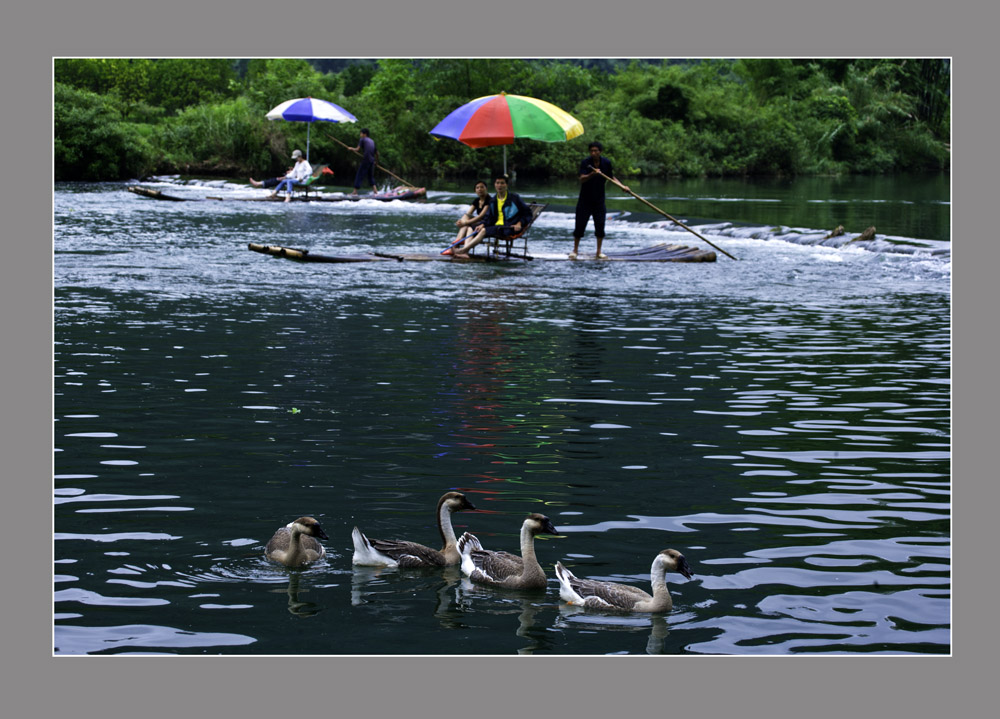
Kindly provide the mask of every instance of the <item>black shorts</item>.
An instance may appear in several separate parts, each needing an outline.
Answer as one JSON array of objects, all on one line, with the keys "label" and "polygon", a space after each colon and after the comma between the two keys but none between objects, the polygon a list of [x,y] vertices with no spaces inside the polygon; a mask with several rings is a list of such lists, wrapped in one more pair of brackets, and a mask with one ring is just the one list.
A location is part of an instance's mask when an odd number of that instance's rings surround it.
[{"label": "black shorts", "polygon": [[582,202],[578,202],[576,209],[576,213],[575,226],[573,236],[578,239],[583,237],[589,219],[593,216],[594,222],[595,236],[602,239],[605,235],[606,207],[604,203],[594,204]]},{"label": "black shorts", "polygon": [[486,226],[485,237],[495,237],[504,238],[516,233],[516,231],[510,226],[503,225],[491,225]]}]

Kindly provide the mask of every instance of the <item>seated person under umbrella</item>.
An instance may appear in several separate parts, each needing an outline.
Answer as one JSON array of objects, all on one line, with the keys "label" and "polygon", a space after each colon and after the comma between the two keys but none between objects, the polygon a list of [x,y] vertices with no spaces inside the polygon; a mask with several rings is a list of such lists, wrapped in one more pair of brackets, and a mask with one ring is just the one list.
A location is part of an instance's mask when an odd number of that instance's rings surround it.
[{"label": "seated person under umbrella", "polygon": [[456,226],[461,228],[453,243],[453,245],[478,231],[485,220],[490,199],[485,181],[479,180],[473,185],[476,197],[472,204],[462,217],[455,222]]},{"label": "seated person under umbrella", "polygon": [[276,187],[271,196],[275,197],[283,188],[286,192],[285,202],[290,201],[292,188],[296,183],[300,184],[310,177],[313,171],[312,167],[302,154],[301,150],[295,149],[292,154],[295,164],[284,176],[269,178],[261,182],[249,177],[250,184],[255,187]]},{"label": "seated person under umbrella", "polygon": [[507,175],[498,173],[494,180],[496,194],[488,204],[485,222],[473,236],[449,252],[458,257],[467,257],[470,250],[488,237],[507,237],[521,231],[531,219],[532,211],[519,195],[508,190]]}]

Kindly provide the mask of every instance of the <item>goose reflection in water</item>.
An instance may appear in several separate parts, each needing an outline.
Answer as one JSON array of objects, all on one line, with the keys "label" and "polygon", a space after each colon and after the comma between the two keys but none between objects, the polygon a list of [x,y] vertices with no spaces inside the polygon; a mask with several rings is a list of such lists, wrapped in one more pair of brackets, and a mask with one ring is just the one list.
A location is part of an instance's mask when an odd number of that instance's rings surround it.
[{"label": "goose reflection in water", "polygon": [[669,625],[664,615],[656,614],[639,616],[597,615],[577,606],[562,604],[559,607],[559,615],[553,626],[556,629],[578,633],[581,626],[586,626],[588,631],[606,631],[628,633],[642,632],[648,627],[650,631],[644,653],[653,655],[670,654],[676,653],[665,648],[665,641],[669,633]]},{"label": "goose reflection in water", "polygon": [[[301,574],[297,572],[290,575],[288,584],[285,589],[288,599],[287,606],[288,612],[296,616],[305,617],[314,616],[323,610],[318,604],[313,602],[303,601],[299,598],[300,592],[305,592],[310,590],[301,588]],[[271,590],[277,593],[282,590]]]},{"label": "goose reflection in water", "polygon": [[387,573],[395,573],[395,570],[388,570],[383,567],[372,567],[353,565],[351,588],[351,606],[364,606],[374,601],[368,597],[376,593],[375,585],[385,585],[385,580],[380,576]]},{"label": "goose reflection in water", "polygon": [[452,566],[444,569],[442,573],[443,584],[436,590],[436,603],[434,615],[438,620],[442,628],[449,629],[461,628],[464,624],[459,620],[461,615],[458,609],[458,588],[461,584],[462,578],[461,569],[457,566]]},{"label": "goose reflection in water", "polygon": [[425,570],[400,572],[397,568],[373,567],[354,565],[352,569],[351,592],[351,604],[356,607],[369,606],[376,611],[406,611],[406,606],[391,604],[392,597],[403,596],[401,587],[405,587],[406,597],[433,595],[435,599],[434,616],[439,618],[445,628],[453,628],[456,614],[450,591],[457,586],[461,578],[460,569],[456,566]]},{"label": "goose reflection in water", "polygon": [[[467,625],[468,620],[458,621],[466,614],[483,614],[495,616],[509,615],[517,613],[518,624],[514,632],[517,637],[529,640],[529,644],[518,649],[516,653],[528,655],[538,652],[552,653],[555,643],[549,638],[547,627],[538,625],[539,614],[555,609],[558,605],[541,597],[538,592],[529,590],[509,590],[499,593],[493,588],[473,583],[468,577],[462,576],[454,591],[453,617],[452,622],[459,627]],[[476,653],[475,648],[470,653]]]},{"label": "goose reflection in water", "polygon": [[519,626],[515,633],[519,637],[527,639],[532,643],[517,650],[517,654],[522,655],[530,655],[539,650],[551,649],[552,643],[542,641],[541,635],[534,631],[536,620],[536,616],[542,608],[534,602],[521,599],[521,611],[518,616]]}]

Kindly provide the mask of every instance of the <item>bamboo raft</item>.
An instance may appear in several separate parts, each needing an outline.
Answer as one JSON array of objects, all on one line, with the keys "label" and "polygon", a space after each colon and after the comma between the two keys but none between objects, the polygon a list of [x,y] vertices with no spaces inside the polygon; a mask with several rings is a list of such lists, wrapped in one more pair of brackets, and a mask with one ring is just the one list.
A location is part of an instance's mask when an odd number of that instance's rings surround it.
[{"label": "bamboo raft", "polygon": [[247,249],[259,253],[301,262],[335,263],[382,262],[427,262],[434,261],[457,262],[507,262],[513,259],[528,261],[537,260],[579,262],[715,262],[717,258],[714,251],[680,245],[661,244],[642,249],[622,252],[609,252],[607,259],[601,260],[591,257],[581,257],[572,261],[564,254],[521,255],[512,253],[509,257],[490,255],[470,255],[461,259],[449,255],[417,253],[381,253],[338,255],[327,255],[290,247],[249,243]]},{"label": "bamboo raft", "polygon": [[[358,201],[364,199],[372,199],[382,201],[422,199],[426,197],[426,188],[401,187],[390,191],[380,193],[354,196],[344,193],[319,193],[312,191],[306,194],[293,194],[292,202],[325,202]],[[203,201],[207,200],[218,201],[284,202],[284,196],[242,197],[225,198],[218,196],[209,196],[202,198],[185,198],[167,194],[162,191],[136,185],[127,187],[128,191],[140,196],[152,199],[177,202],[184,201]]]},{"label": "bamboo raft", "polygon": [[139,186],[129,186],[127,190],[135,194],[153,199],[169,201],[185,201],[189,198],[182,198],[166,194],[161,191]]}]

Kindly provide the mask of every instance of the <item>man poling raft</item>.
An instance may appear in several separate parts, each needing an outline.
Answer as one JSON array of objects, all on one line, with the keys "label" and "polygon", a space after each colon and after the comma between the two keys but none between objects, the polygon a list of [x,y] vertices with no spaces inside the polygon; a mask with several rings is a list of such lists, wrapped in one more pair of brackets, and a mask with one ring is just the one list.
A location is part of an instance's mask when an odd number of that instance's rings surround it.
[{"label": "man poling raft", "polygon": [[[580,196],[576,207],[573,250],[568,256],[572,261],[578,258],[579,245],[589,220],[593,217],[597,244],[595,259],[602,260],[611,259],[602,250],[606,213],[604,181],[610,181],[624,191],[734,260],[738,259],[683,223],[635,193],[615,177],[609,160],[602,156],[603,146],[595,140],[589,144],[589,157],[584,159],[581,165],[578,178],[581,183]],[[522,211],[523,202],[516,193],[510,193],[513,202],[504,211],[500,211],[508,194],[506,175],[500,174],[495,181],[497,195],[491,202],[487,221],[472,238],[460,236],[439,254],[466,259],[470,250],[486,238],[517,233],[527,224],[526,219],[532,216]],[[616,253],[618,259],[625,259],[636,253]],[[710,253],[714,262],[714,253]]]},{"label": "man poling raft", "polygon": [[[378,161],[373,161],[373,167],[379,169],[402,183],[408,188],[416,188],[416,186],[400,177],[376,162]],[[346,149],[360,156],[361,154],[360,150],[349,146],[329,133],[325,133],[328,137]],[[361,169],[359,165],[359,176]]]},{"label": "man poling raft", "polygon": [[605,222],[607,214],[605,198],[605,180],[609,178],[625,190],[629,189],[617,181],[609,159],[602,156],[603,146],[599,141],[593,141],[588,146],[589,156],[582,161],[579,172],[580,191],[576,209],[574,233],[574,247],[568,258],[577,259],[580,243],[590,218],[593,217],[596,240],[596,259],[607,259],[607,255],[602,253],[602,246],[605,235]]},{"label": "man poling raft", "polygon": [[660,214],[666,217],[679,226],[690,232],[732,259],[737,260],[734,256],[716,245],[697,232],[635,193],[615,179],[606,175],[598,169],[594,169],[596,173],[602,175],[605,179],[609,180],[625,191],[651,208]]}]

